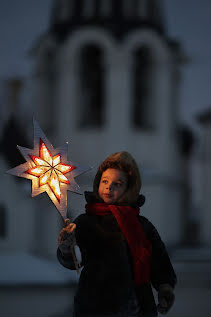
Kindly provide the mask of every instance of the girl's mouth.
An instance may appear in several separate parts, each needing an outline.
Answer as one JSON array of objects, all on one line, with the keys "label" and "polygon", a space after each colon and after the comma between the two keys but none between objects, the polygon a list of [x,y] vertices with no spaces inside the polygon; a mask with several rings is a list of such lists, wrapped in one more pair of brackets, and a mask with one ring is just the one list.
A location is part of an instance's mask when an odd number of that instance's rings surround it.
[{"label": "girl's mouth", "polygon": [[111,194],[104,194],[104,197],[109,198],[113,197],[112,196]]}]

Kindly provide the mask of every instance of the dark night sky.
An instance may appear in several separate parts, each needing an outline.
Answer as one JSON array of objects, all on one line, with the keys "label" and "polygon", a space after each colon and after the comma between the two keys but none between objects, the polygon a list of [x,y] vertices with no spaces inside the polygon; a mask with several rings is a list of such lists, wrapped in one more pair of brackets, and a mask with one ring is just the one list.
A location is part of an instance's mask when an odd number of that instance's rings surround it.
[{"label": "dark night sky", "polygon": [[[210,39],[211,29],[211,0],[164,0],[164,7],[165,11],[168,36],[181,42],[184,50],[190,59],[189,64],[183,66],[183,75],[180,100],[180,118],[191,123],[193,115],[199,111],[208,108],[211,104],[211,43]],[[30,59],[27,55],[29,50],[40,34],[47,29],[49,20],[49,14],[51,7],[52,0],[2,0],[0,3],[0,30],[1,48],[0,71],[0,79],[16,76],[24,76],[30,73],[31,67]]]}]

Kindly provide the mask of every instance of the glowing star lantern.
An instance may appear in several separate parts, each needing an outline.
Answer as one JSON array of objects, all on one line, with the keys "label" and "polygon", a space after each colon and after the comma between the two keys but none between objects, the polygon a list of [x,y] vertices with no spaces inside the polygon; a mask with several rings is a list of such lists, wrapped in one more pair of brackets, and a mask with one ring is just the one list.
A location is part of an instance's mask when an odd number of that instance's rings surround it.
[{"label": "glowing star lantern", "polygon": [[8,173],[17,176],[27,178],[32,180],[32,197],[36,196],[46,191],[47,193],[57,208],[63,218],[67,219],[67,190],[80,194],[79,185],[75,182],[74,178],[90,169],[88,166],[80,166],[77,164],[67,160],[67,151],[68,147],[67,143],[62,147],[54,149],[35,120],[34,121],[34,150],[18,146],[18,148],[26,160],[26,163],[20,165],[8,171]]}]

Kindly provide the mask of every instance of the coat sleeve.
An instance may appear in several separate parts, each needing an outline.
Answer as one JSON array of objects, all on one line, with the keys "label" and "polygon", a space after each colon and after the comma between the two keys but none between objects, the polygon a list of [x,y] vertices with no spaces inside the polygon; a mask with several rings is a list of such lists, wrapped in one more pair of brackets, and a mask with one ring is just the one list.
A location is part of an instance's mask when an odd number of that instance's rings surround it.
[{"label": "coat sleeve", "polygon": [[147,237],[150,241],[152,244],[152,250],[151,273],[151,282],[153,287],[157,290],[158,290],[160,285],[163,284],[169,284],[174,288],[176,284],[177,280],[177,278],[165,246],[158,232],[151,222],[146,219],[147,218],[142,217],[144,221],[143,226],[146,233]]},{"label": "coat sleeve", "polygon": [[[57,258],[60,263],[61,264],[65,267],[72,270],[76,270],[76,269],[73,258],[71,250],[69,240],[68,242],[68,239],[66,240],[58,246],[57,251]],[[81,264],[79,264],[79,267],[81,267]]]},{"label": "coat sleeve", "polygon": [[[70,239],[68,239],[68,235],[67,235],[65,240],[58,246],[57,251],[57,258],[61,265],[62,265],[67,268],[72,270],[76,270],[76,268],[74,262],[74,261],[71,250],[71,246],[72,240]],[[77,227],[78,222],[78,218],[77,218],[72,222],[75,223]],[[81,267],[83,264],[84,263],[79,263],[79,267]]]},{"label": "coat sleeve", "polygon": [[[79,263],[79,267],[82,267],[87,260],[89,254],[92,256],[97,255],[100,247],[99,239],[99,235],[96,230],[93,222],[86,214],[81,214],[72,222],[76,224],[75,234],[77,246],[79,247],[82,259],[81,263]],[[71,239],[68,239],[68,235],[67,237],[59,246],[57,250],[57,258],[60,263],[65,267],[72,270],[76,270],[71,250]]]}]

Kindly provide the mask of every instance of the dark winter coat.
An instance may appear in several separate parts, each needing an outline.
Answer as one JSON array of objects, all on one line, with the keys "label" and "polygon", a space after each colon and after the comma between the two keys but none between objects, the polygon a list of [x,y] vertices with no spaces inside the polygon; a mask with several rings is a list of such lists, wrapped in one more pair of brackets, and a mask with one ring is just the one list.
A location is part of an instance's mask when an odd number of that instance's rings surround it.
[{"label": "dark winter coat", "polygon": [[[75,219],[76,229],[76,240],[81,252],[83,269],[80,276],[78,288],[74,300],[74,304],[76,316],[101,316],[105,314],[116,314],[121,306],[127,301],[131,293],[134,289],[133,278],[133,270],[132,257],[126,240],[122,233],[114,216],[112,215],[100,216],[94,215],[82,214]],[[146,284],[138,287],[135,290],[143,316],[152,317],[157,316],[157,311],[151,285],[157,290],[161,284],[167,283],[174,287],[176,282],[176,276],[172,266],[164,244],[152,223],[142,216],[137,216],[144,230],[147,237],[152,242],[151,284]],[[71,253],[65,254],[61,251],[68,243],[68,239],[58,249],[57,254],[59,262],[65,267],[74,270],[75,268]]]}]

